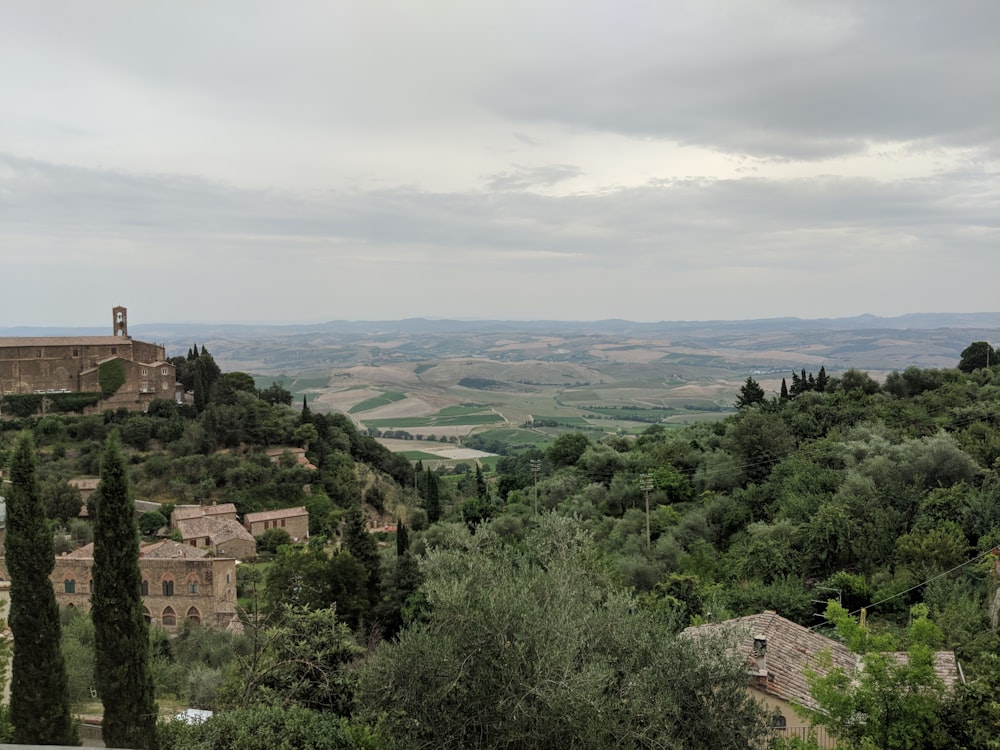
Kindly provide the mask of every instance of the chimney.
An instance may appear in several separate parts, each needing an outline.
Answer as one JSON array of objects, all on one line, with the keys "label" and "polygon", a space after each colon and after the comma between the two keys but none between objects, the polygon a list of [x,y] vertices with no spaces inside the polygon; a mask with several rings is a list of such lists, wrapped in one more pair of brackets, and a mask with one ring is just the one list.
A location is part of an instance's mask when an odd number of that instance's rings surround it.
[{"label": "chimney", "polygon": [[767,637],[761,634],[754,636],[753,647],[753,656],[756,662],[756,676],[767,677],[766,661],[767,641]]}]

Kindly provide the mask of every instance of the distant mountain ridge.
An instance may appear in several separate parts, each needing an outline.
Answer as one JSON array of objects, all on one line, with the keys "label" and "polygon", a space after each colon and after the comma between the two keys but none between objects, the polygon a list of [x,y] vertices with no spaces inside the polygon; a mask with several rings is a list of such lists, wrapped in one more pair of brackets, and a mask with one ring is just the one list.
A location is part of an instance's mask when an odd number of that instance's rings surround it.
[{"label": "distant mountain ridge", "polygon": [[[588,321],[407,318],[398,320],[336,320],[311,324],[175,323],[134,324],[130,326],[134,337],[149,340],[173,340],[186,335],[194,341],[217,336],[296,335],[315,333],[334,333],[363,334],[397,332],[411,334],[524,332],[529,333],[552,332],[595,333],[603,335],[624,334],[651,335],[711,330],[715,333],[740,330],[755,331],[835,330],[841,331],[884,330],[929,330],[943,328],[982,329],[1000,329],[1000,312],[946,313],[914,313],[891,317],[883,317],[867,314],[850,317],[809,319],[794,317],[730,320],[640,322],[618,319]],[[106,335],[108,327],[34,326],[0,327],[0,336],[17,337]]]}]

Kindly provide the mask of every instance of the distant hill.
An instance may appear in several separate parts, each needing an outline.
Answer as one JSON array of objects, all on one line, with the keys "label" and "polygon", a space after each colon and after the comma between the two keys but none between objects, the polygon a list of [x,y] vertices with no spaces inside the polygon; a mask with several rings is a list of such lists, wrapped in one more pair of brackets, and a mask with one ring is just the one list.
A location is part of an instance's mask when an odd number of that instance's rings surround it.
[{"label": "distant hill", "polygon": [[[705,371],[779,370],[823,364],[830,370],[851,367],[886,371],[908,367],[954,367],[963,348],[974,340],[1000,341],[1000,312],[986,313],[918,313],[886,318],[869,315],[827,319],[778,318],[747,320],[633,322],[624,320],[579,321],[441,320],[416,318],[392,321],[334,321],[303,325],[179,324],[133,324],[129,330],[135,338],[164,344],[170,356],[184,355],[192,344],[206,345],[222,367],[264,374],[458,358],[512,361],[570,362],[599,368],[616,359],[609,353],[622,346],[663,355],[660,365]],[[0,327],[0,336],[102,335],[108,329],[66,327]],[[645,357],[646,364],[656,364],[657,357]]]}]

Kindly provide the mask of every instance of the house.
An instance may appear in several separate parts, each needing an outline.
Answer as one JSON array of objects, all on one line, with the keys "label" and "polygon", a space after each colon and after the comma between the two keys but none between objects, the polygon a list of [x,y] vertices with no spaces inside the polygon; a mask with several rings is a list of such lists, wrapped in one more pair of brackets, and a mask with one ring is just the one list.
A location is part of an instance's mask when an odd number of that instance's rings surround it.
[{"label": "house", "polygon": [[283,528],[294,541],[303,541],[309,538],[309,514],[304,506],[244,514],[244,526],[255,539],[267,530],[273,528]]},{"label": "house", "polygon": [[103,393],[102,379],[119,380],[113,393],[83,411],[94,413],[120,407],[143,412],[154,399],[179,399],[175,367],[166,360],[165,346],[136,340],[127,334],[127,309],[118,305],[112,309],[113,319],[112,335],[103,336],[33,337],[0,337],[0,390],[4,396],[44,395],[54,399],[65,393]]},{"label": "house", "polygon": [[[209,557],[206,550],[166,540],[141,547],[139,561],[144,612],[147,621],[172,630],[185,620],[191,620],[215,627],[238,629],[240,624],[236,614],[236,560],[231,558]],[[90,611],[93,582],[93,544],[89,544],[70,553],[57,557],[50,577],[58,605]],[[9,580],[5,559],[0,559],[0,579]]]},{"label": "house", "polygon": [[[734,646],[746,662],[749,690],[768,709],[773,712],[775,729],[784,735],[805,738],[811,728],[807,721],[794,712],[793,704],[816,710],[820,706],[810,694],[807,671],[822,675],[838,667],[849,674],[863,669],[863,656],[853,652],[843,644],[791,621],[770,610],[762,613],[711,624],[689,627],[682,632],[686,636],[696,638],[703,634],[725,632],[735,637]],[[954,652],[946,651],[935,653],[935,670],[948,689],[960,679]],[[820,728],[816,728],[820,747],[835,747],[835,742]],[[829,667],[823,667],[816,657],[825,651],[830,656]],[[892,656],[901,661],[909,657],[904,652]]]},{"label": "house", "polygon": [[257,553],[255,539],[247,530],[234,519],[226,517],[206,516],[181,520],[175,525],[181,536],[182,543],[202,549],[206,549],[220,557],[230,557],[240,560],[254,559]]},{"label": "house", "polygon": [[174,507],[171,514],[171,529],[177,529],[180,522],[194,519],[207,518],[237,520],[237,510],[234,503],[224,503],[209,506],[193,505]]}]

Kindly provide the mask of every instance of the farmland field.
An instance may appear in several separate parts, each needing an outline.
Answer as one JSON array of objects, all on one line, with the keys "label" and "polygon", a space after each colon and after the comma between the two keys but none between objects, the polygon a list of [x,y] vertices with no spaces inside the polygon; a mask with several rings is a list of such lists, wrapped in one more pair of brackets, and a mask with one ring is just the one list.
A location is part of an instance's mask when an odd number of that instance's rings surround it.
[{"label": "farmland field", "polygon": [[998,316],[984,314],[903,319],[845,319],[841,321],[804,321],[793,318],[759,321],[648,323],[601,321],[586,323],[485,321],[399,321],[388,323],[329,323],[290,336],[280,329],[219,331],[210,336],[194,336],[189,328],[171,333],[168,329],[148,333],[151,339],[165,342],[169,351],[188,348],[190,340],[203,341],[224,370],[251,372],[259,389],[277,382],[292,393],[296,405],[304,397],[315,412],[341,412],[387,445],[394,443],[394,433],[404,433],[395,450],[440,455],[441,446],[457,446],[474,434],[500,443],[544,445],[567,431],[583,431],[593,440],[607,434],[636,434],[654,423],[669,427],[720,419],[733,412],[736,395],[747,377],[753,377],[769,396],[778,394],[782,379],[803,368],[812,373],[822,365],[833,378],[851,367],[867,371],[877,380],[909,366],[936,368],[954,367],[968,342],[999,338]]}]

